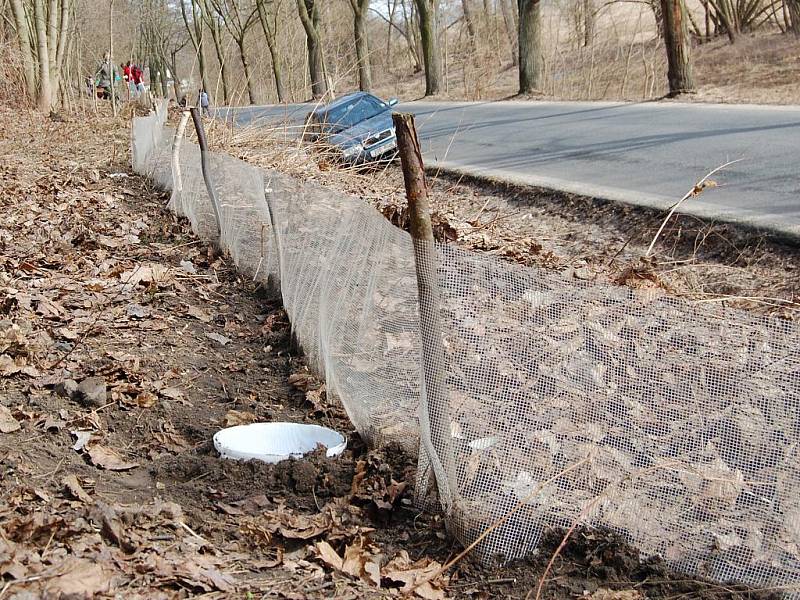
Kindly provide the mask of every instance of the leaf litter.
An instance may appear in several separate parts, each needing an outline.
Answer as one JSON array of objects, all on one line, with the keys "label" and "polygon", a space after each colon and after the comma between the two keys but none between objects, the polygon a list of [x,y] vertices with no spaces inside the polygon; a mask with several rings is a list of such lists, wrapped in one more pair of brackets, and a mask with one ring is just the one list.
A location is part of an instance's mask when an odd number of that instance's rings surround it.
[{"label": "leaf litter", "polygon": [[[292,350],[291,331],[279,299],[242,278],[225,258],[206,250],[184,224],[163,210],[165,196],[128,170],[126,115],[116,120],[102,113],[90,129],[79,116],[54,124],[35,114],[0,107],[0,203],[6,217],[0,225],[0,471],[0,588],[11,597],[84,598],[123,595],[130,598],[178,598],[205,593],[226,597],[256,594],[282,598],[415,596],[420,598],[525,596],[535,584],[542,566],[490,569],[468,558],[442,574],[442,567],[455,552],[440,515],[419,512],[412,504],[415,461],[396,448],[368,452],[341,408]],[[346,432],[351,444],[337,461],[315,452],[308,459],[270,465],[219,460],[210,439],[220,427],[257,421],[318,422]],[[621,576],[606,586],[602,574],[578,584],[598,595],[634,589]],[[606,555],[616,556],[625,545],[616,541]],[[401,349],[406,340],[391,341]]]}]

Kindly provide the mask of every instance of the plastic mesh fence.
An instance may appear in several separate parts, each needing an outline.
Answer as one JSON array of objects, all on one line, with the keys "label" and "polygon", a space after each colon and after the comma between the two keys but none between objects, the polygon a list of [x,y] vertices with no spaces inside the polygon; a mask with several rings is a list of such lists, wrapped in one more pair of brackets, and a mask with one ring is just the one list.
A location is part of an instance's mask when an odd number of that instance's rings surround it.
[{"label": "plastic mesh fence", "polygon": [[[608,527],[627,536],[645,555],[659,554],[685,572],[784,590],[789,597],[800,597],[800,330],[792,323],[727,310],[702,308],[617,287],[582,284],[541,269],[525,268],[447,246],[418,247],[420,257],[435,256],[446,379],[445,397],[440,403],[423,388],[420,332],[436,335],[434,323],[420,322],[412,240],[361,200],[212,153],[211,172],[220,201],[221,243],[241,270],[257,280],[278,285],[295,334],[313,368],[326,379],[329,394],[340,399],[358,432],[373,444],[397,443],[420,456],[418,491],[428,490],[432,463],[450,527],[465,545],[510,512],[514,513],[477,547],[485,559],[518,557],[536,547],[543,528],[581,523]],[[165,111],[133,122],[133,168],[173,192],[170,207],[187,218],[202,238],[217,239],[216,220],[201,176],[199,148],[184,141],[180,159],[181,190],[174,189],[171,162],[172,131],[164,127]]]}]

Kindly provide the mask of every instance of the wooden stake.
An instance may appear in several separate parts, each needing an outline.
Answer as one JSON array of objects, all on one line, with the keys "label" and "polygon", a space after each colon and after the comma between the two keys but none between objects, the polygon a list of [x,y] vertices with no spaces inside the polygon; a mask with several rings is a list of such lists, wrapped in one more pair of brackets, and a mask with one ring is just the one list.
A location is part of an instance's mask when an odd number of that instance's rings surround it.
[{"label": "wooden stake", "polygon": [[180,168],[180,149],[185,130],[190,116],[190,111],[183,111],[181,118],[175,132],[173,140],[172,165],[173,175],[173,197],[178,197],[182,193],[183,187],[182,178]]},{"label": "wooden stake", "polygon": [[[422,429],[430,431],[430,440],[423,434],[422,440],[434,470],[433,477],[442,507],[447,515],[451,511],[456,493],[450,486],[456,483],[456,474],[451,443],[451,424],[446,379],[446,360],[442,338],[442,329],[439,311],[439,292],[436,269],[437,260],[428,199],[428,191],[419,142],[416,133],[413,114],[395,113],[393,117],[401,160],[410,218],[410,231],[413,242],[419,301],[420,327],[422,350],[423,381],[419,416]],[[437,481],[436,472],[445,474],[447,481]]]},{"label": "wooden stake", "polygon": [[221,221],[219,211],[219,204],[218,200],[211,176],[208,161],[208,147],[199,107],[194,107],[190,109],[192,118],[196,131],[201,152],[201,168],[204,180],[213,208],[217,226],[218,234],[221,235]]}]

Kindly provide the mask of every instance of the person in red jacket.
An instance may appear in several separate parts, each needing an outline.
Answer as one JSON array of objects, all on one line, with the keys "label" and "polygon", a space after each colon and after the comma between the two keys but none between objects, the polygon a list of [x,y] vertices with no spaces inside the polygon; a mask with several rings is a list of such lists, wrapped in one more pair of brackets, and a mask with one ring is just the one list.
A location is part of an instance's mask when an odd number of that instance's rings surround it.
[{"label": "person in red jacket", "polygon": [[129,61],[123,65],[123,78],[126,84],[128,94],[128,98],[130,98],[133,92],[135,95],[135,86],[133,85],[132,74],[132,68],[131,61]]},{"label": "person in red jacket", "polygon": [[141,69],[138,65],[134,64],[131,69],[131,74],[132,80],[135,90],[137,96],[143,95],[145,91],[143,80],[143,73]]}]

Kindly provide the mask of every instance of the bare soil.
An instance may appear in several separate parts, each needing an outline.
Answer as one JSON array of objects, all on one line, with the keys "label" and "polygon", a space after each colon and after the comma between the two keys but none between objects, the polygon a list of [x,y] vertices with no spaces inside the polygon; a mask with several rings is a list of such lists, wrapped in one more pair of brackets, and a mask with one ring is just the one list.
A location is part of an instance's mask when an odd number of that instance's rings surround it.
[{"label": "bare soil", "polygon": [[[55,120],[1,108],[0,117],[0,315],[0,598],[182,598],[189,597],[360,598],[396,596],[485,598],[534,596],[547,563],[563,537],[560,531],[547,536],[537,557],[501,568],[485,567],[468,557],[440,575],[440,566],[458,552],[437,514],[419,513],[412,504],[415,461],[395,448],[367,449],[338,405],[327,402],[322,383],[313,377],[291,344],[290,325],[276,295],[239,277],[230,261],[201,244],[186,225],[164,209],[166,196],[129,170],[127,120],[81,114]],[[657,560],[647,561],[607,531],[578,531],[562,549],[543,585],[543,598],[637,599],[642,598],[766,598],[768,594],[712,584],[672,573]],[[335,427],[349,436],[348,450],[336,461],[315,453],[306,460],[269,465],[218,459],[210,438],[219,428],[255,420],[311,422]]]}]

